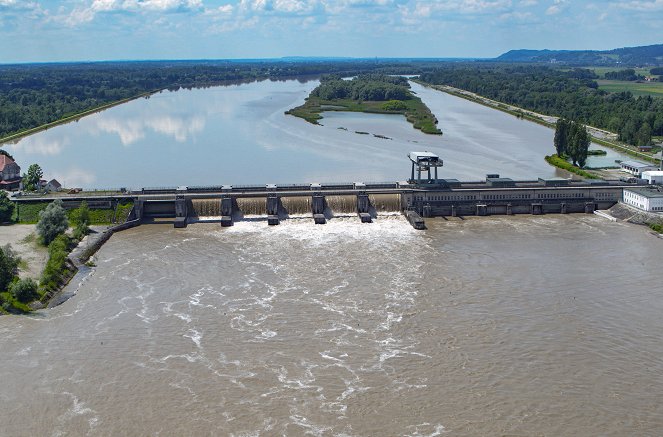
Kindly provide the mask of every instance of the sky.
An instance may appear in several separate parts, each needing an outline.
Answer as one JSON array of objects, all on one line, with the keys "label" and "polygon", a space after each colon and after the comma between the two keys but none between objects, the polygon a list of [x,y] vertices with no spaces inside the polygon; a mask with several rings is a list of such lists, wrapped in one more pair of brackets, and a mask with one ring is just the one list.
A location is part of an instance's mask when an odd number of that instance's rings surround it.
[{"label": "sky", "polygon": [[292,56],[370,57],[491,58],[512,49],[606,49],[663,43],[663,0],[600,1],[596,0],[60,0],[0,0],[0,63],[160,59],[224,59],[275,58]]}]

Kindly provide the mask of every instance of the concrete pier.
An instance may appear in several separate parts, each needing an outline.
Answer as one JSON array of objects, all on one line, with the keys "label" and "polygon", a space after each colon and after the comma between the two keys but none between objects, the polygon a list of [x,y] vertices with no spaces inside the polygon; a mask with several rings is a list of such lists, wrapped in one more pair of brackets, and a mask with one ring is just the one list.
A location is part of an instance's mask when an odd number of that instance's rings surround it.
[{"label": "concrete pier", "polygon": [[362,223],[372,223],[372,218],[370,214],[370,209],[371,207],[370,200],[367,194],[363,193],[357,195],[357,212]]},{"label": "concrete pier", "polygon": [[314,221],[315,224],[326,224],[326,219],[324,213],[326,206],[325,198],[321,195],[313,195],[311,204]]},{"label": "concrete pier", "polygon": [[233,199],[230,197],[223,197],[221,200],[221,225],[224,227],[233,226]]}]

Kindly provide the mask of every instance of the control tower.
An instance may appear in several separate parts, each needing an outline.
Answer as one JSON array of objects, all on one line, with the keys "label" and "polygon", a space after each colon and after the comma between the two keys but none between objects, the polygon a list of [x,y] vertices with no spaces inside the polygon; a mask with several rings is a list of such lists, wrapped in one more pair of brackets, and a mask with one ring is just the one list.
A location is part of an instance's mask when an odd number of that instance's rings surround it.
[{"label": "control tower", "polygon": [[[408,156],[412,163],[411,176],[409,183],[418,184],[429,184],[436,183],[438,179],[438,167],[443,167],[443,160],[439,158],[439,156],[431,152],[425,151],[421,152],[410,152]],[[422,179],[422,172],[427,172],[427,178]],[[434,178],[431,174],[431,168],[434,168]],[[415,168],[417,173],[415,180]]]}]

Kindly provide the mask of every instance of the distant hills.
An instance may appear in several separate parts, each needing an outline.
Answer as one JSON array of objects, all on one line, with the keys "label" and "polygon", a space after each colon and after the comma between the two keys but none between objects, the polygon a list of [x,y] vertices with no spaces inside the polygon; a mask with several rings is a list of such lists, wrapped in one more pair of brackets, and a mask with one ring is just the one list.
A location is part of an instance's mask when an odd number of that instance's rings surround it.
[{"label": "distant hills", "polygon": [[663,44],[646,46],[628,47],[604,51],[588,50],[511,50],[494,59],[499,62],[555,63],[560,63],[572,65],[623,65],[627,66],[648,65],[663,65]]}]

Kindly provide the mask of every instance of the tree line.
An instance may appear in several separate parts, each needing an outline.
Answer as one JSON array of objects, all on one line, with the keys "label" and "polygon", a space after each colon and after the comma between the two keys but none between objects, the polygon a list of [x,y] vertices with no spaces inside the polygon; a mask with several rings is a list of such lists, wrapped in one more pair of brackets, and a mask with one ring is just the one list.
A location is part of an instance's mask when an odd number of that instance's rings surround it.
[{"label": "tree line", "polygon": [[337,75],[331,75],[322,78],[320,85],[313,90],[310,94],[324,100],[347,99],[356,100],[375,101],[406,100],[411,98],[408,81],[404,77],[398,76],[391,76],[375,73],[359,75],[350,80],[344,80]]},{"label": "tree line", "polygon": [[446,66],[422,73],[421,79],[429,84],[447,85],[473,92],[492,99],[541,113],[564,118],[616,132],[620,140],[638,146],[651,144],[652,135],[663,136],[663,99],[646,96],[635,97],[629,92],[609,93],[599,89],[595,80],[596,76],[592,71],[585,69],[576,69],[565,71],[548,67],[531,65],[526,66],[476,64],[462,64]]}]

